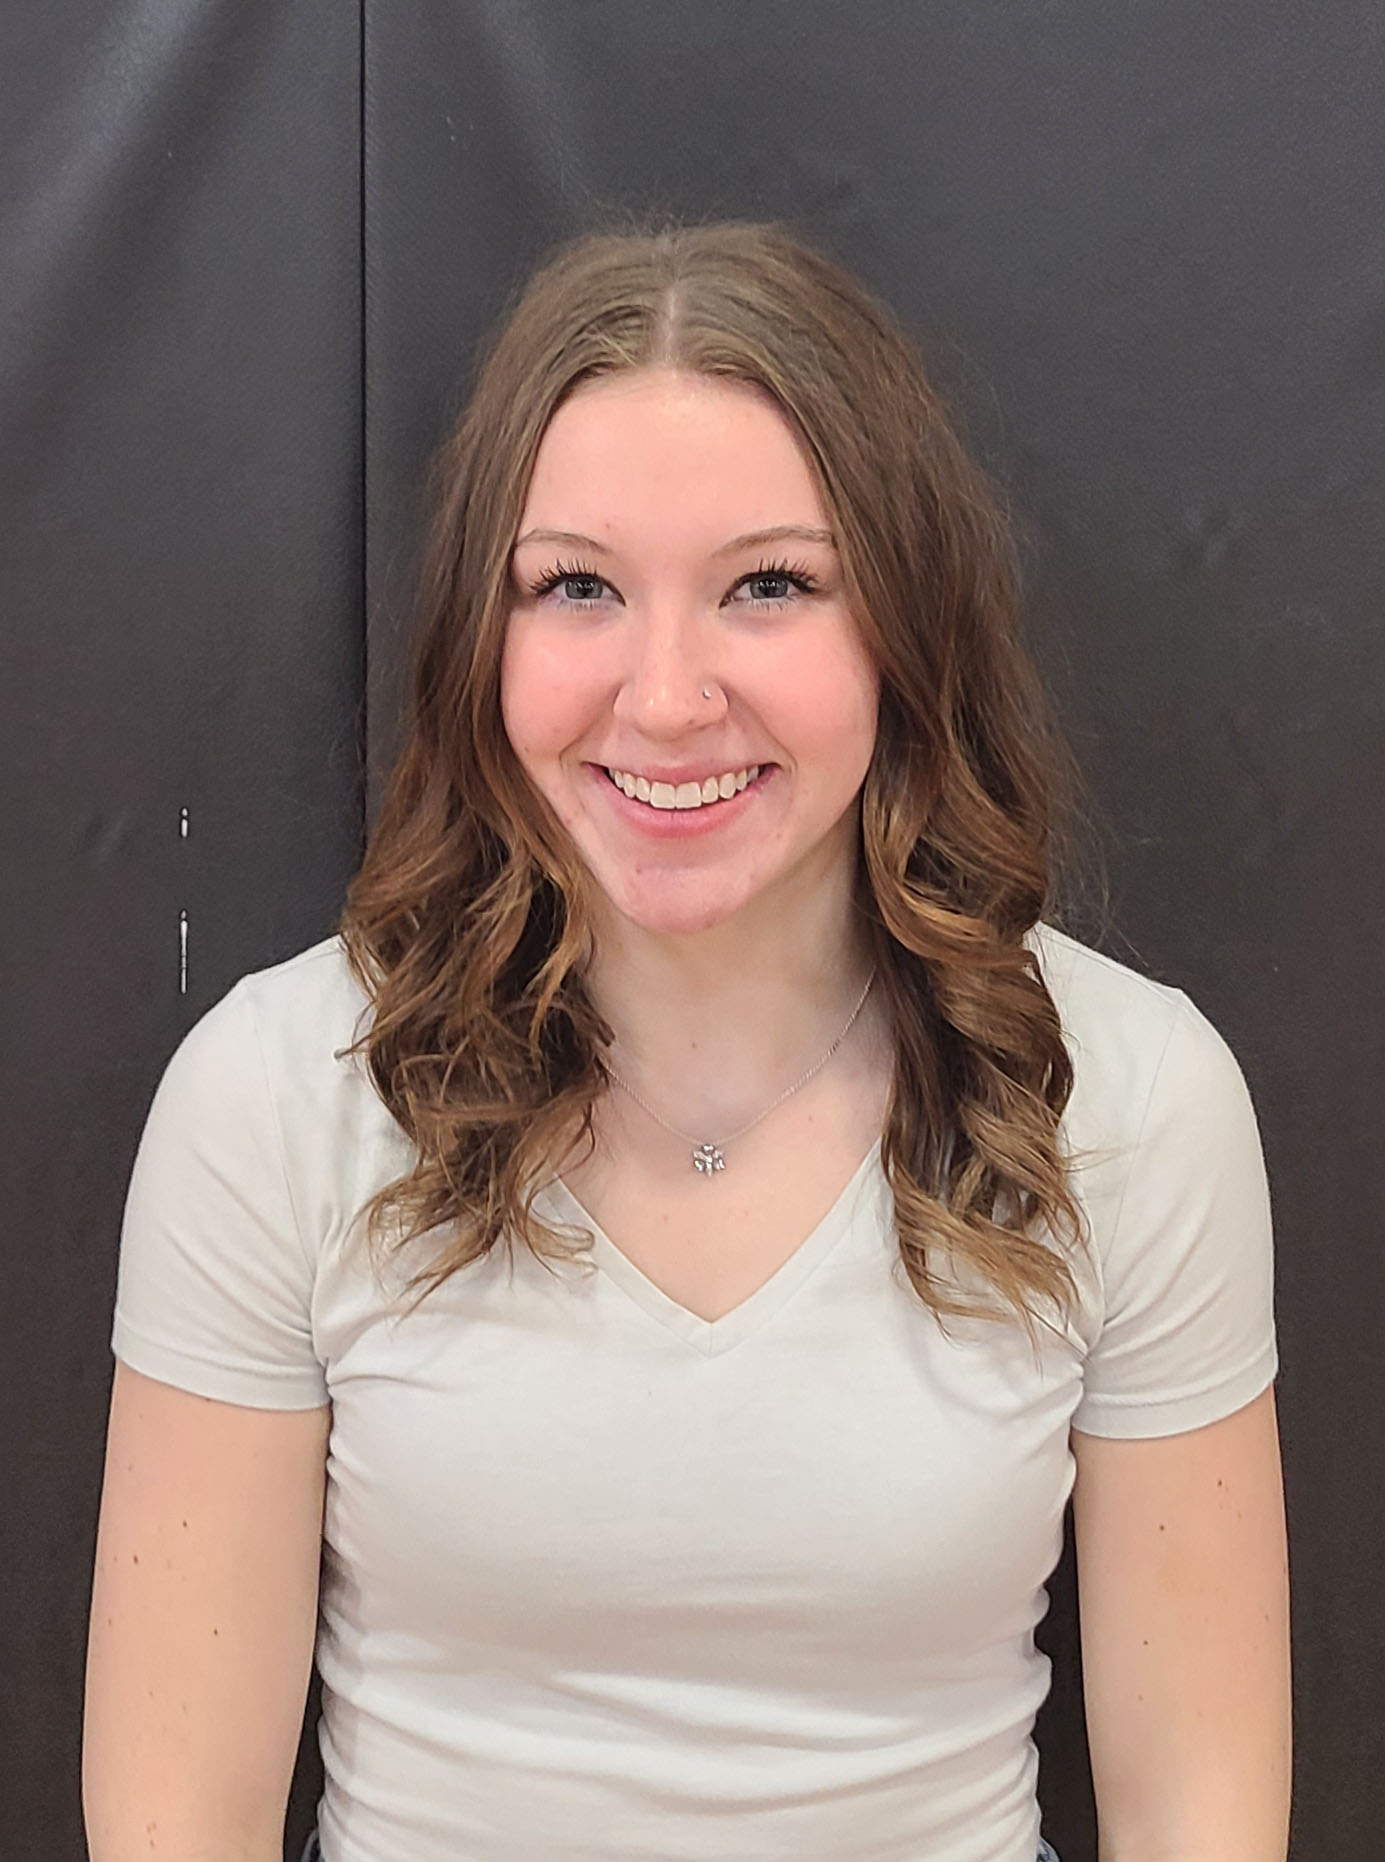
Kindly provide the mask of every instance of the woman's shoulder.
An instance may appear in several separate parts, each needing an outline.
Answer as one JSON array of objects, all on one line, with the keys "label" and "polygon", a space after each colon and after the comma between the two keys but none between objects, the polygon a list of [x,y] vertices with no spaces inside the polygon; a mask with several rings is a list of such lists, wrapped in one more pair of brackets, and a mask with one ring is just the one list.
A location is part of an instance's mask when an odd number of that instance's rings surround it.
[{"label": "woman's shoulder", "polygon": [[1169,1076],[1169,1059],[1188,1061],[1192,1074],[1211,1074],[1234,1063],[1220,1035],[1183,989],[1152,977],[1042,921],[1025,939],[1036,955],[1061,1023],[1075,1078],[1064,1121],[1073,1142],[1085,1146],[1127,1148],[1141,1128],[1157,1081]]},{"label": "woman's shoulder", "polygon": [[273,1097],[291,1096],[325,1111],[343,1097],[355,1097],[368,1078],[363,1054],[346,1053],[368,1028],[372,1004],[350,965],[343,940],[336,933],[287,958],[241,976],[191,1031],[189,1044],[201,1049],[213,1067],[219,1050],[229,1063],[234,1053],[246,1065],[261,1071]]},{"label": "woman's shoulder", "polygon": [[1185,990],[1151,977],[1055,928],[1041,923],[1026,940],[1035,949],[1061,1021],[1074,1072],[1073,1090],[1064,1118],[1073,1142],[1096,1148],[1111,1146],[1126,1156],[1137,1143],[1164,1156],[1189,1156],[1214,1133],[1242,1135],[1250,1110],[1249,1093],[1239,1061],[1223,1035]]},{"label": "woman's shoulder", "polygon": [[1039,921],[1026,936],[1025,943],[1033,951],[1070,1043],[1083,1053],[1107,1052],[1114,1058],[1140,1056],[1163,1048],[1180,1016],[1193,1006],[1184,990],[1151,977],[1051,924]]},{"label": "woman's shoulder", "polygon": [[337,932],[277,963],[244,974],[236,986],[251,996],[258,1020],[264,1027],[308,1027],[348,1029],[347,1040],[354,1039],[357,1021],[369,1010],[369,998],[350,965],[344,941]]},{"label": "woman's shoulder", "polygon": [[1026,935],[1024,942],[1037,953],[1048,984],[1074,996],[1075,1000],[1100,999],[1107,1003],[1124,1000],[1156,1015],[1170,1012],[1184,995],[1177,987],[1161,981],[1085,942],[1054,924],[1041,920]]}]

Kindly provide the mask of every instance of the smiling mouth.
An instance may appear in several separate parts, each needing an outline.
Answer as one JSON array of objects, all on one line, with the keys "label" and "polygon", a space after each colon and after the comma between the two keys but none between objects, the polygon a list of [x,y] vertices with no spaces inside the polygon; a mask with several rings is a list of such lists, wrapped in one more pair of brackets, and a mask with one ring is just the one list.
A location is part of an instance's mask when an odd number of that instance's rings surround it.
[{"label": "smiling mouth", "polygon": [[695,813],[702,809],[714,808],[723,802],[732,801],[756,784],[774,766],[765,763],[746,766],[743,780],[727,791],[710,795],[698,791],[694,783],[676,785],[668,782],[629,778],[630,788],[617,780],[608,767],[597,765],[613,788],[626,799],[659,813]]}]

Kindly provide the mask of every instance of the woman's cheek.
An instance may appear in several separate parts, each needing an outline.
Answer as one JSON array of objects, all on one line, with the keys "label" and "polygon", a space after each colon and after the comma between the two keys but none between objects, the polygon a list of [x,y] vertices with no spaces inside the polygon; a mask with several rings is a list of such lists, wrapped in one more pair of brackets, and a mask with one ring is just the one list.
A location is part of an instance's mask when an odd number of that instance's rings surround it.
[{"label": "woman's cheek", "polygon": [[522,758],[544,757],[563,749],[582,710],[579,683],[583,672],[570,653],[555,649],[538,637],[521,635],[508,642],[502,666],[501,687],[501,715],[513,747]]}]

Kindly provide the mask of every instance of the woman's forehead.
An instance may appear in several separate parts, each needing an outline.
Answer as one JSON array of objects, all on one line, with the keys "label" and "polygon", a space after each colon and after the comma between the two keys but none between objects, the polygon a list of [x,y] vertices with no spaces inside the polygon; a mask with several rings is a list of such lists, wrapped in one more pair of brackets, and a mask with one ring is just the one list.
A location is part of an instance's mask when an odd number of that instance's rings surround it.
[{"label": "woman's forehead", "polygon": [[717,548],[738,534],[787,523],[826,532],[831,527],[811,466],[789,423],[769,397],[704,377],[654,377],[633,374],[587,385],[557,410],[538,448],[518,535],[537,529],[580,532],[616,547],[615,529],[626,523],[640,529],[680,529],[685,518],[695,531],[718,530],[708,547]]}]

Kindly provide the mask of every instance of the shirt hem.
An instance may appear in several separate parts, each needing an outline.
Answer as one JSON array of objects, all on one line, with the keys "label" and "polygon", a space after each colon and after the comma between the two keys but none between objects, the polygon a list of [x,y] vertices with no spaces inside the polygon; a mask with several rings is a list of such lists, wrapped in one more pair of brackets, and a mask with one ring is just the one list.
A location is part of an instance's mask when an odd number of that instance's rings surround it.
[{"label": "shirt hem", "polygon": [[307,1383],[299,1372],[247,1371],[194,1356],[143,1336],[117,1314],[110,1345],[115,1356],[141,1374],[208,1398],[255,1408],[301,1410],[325,1407],[331,1400],[324,1383]]},{"label": "shirt hem", "polygon": [[1258,1396],[1273,1383],[1279,1369],[1277,1348],[1271,1343],[1237,1374],[1212,1386],[1155,1403],[1143,1398],[1095,1398],[1083,1402],[1074,1413],[1071,1426],[1079,1432],[1109,1439],[1137,1439],[1185,1433],[1231,1415]]}]

